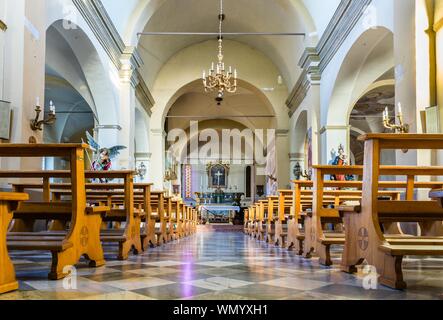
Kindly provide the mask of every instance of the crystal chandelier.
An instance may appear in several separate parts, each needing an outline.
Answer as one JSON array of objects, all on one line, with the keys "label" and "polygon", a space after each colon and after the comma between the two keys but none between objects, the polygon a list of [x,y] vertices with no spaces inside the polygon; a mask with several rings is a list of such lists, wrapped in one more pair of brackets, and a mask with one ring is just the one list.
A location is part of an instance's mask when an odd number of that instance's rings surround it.
[{"label": "crystal chandelier", "polygon": [[237,89],[237,72],[236,68],[233,73],[231,65],[228,70],[225,69],[225,65],[223,61],[223,49],[222,24],[225,17],[223,10],[223,0],[220,0],[220,4],[219,25],[218,48],[218,61],[215,66],[213,62],[207,76],[206,75],[206,71],[203,71],[203,81],[205,92],[212,92],[216,90],[218,91],[216,99],[218,105],[220,105],[223,100],[224,92],[235,93]]}]

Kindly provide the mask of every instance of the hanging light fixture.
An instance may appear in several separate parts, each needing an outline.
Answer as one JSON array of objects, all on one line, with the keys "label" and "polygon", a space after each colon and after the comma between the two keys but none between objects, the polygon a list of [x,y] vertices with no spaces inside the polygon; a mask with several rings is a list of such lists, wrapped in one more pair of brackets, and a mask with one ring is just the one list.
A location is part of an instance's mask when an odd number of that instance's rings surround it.
[{"label": "hanging light fixture", "polygon": [[232,71],[231,65],[228,70],[225,69],[225,65],[223,61],[224,56],[223,53],[223,40],[222,25],[225,18],[225,14],[223,12],[223,0],[220,0],[220,13],[218,17],[219,21],[218,51],[218,61],[215,65],[213,61],[211,67],[209,70],[208,75],[206,75],[206,71],[203,71],[203,81],[205,92],[212,92],[216,90],[218,92],[216,99],[218,105],[220,105],[223,100],[225,92],[235,93],[237,89],[237,70]]}]

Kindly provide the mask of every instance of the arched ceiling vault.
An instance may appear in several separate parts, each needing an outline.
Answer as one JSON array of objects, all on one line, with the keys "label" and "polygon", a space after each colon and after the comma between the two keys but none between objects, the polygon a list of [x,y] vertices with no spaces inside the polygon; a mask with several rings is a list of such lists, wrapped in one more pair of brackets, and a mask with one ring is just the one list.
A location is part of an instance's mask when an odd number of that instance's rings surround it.
[{"label": "arched ceiling vault", "polygon": [[[105,7],[116,22],[117,29],[121,32],[126,42],[137,47],[151,76],[145,80],[150,88],[161,67],[173,56],[188,46],[212,39],[211,37],[191,36],[182,37],[174,36],[144,36],[137,39],[137,33],[144,31],[159,31],[218,32],[219,0],[129,0],[119,5],[110,0],[102,0]],[[302,0],[243,0],[224,0],[225,12],[227,16],[224,25],[224,32],[299,32],[306,33],[308,37],[240,36],[227,38],[247,44],[268,56],[278,68],[287,86],[292,87],[298,78],[300,70],[297,64],[300,56],[307,45],[314,45],[317,40],[314,23]],[[214,59],[218,47],[214,46]]]}]

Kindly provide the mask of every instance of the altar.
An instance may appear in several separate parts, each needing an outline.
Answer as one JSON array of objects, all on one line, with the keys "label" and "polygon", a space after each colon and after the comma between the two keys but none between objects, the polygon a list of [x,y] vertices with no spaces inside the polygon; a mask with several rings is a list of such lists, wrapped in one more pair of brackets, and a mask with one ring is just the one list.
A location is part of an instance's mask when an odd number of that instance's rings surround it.
[{"label": "altar", "polygon": [[238,206],[234,206],[212,205],[202,205],[199,209],[201,218],[204,224],[207,223],[232,223],[235,217],[236,212],[240,212],[241,208]]},{"label": "altar", "polygon": [[220,204],[228,204],[232,205],[233,204],[239,205],[242,197],[245,193],[229,193],[231,192],[226,193],[221,190],[218,190],[214,192],[196,192],[195,195],[197,203],[201,205]]}]

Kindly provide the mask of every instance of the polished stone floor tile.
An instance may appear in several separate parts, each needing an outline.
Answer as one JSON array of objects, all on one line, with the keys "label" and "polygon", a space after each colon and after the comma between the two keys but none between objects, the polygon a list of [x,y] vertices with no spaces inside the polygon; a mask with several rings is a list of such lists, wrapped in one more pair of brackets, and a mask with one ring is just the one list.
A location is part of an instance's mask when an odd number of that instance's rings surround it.
[{"label": "polished stone floor tile", "polygon": [[125,272],[126,273],[120,272],[115,272],[111,273],[107,273],[90,275],[84,276],[84,278],[98,282],[104,282],[122,280],[140,277],[140,276],[133,273]]},{"label": "polished stone floor tile", "polygon": [[133,292],[152,298],[160,300],[169,300],[190,297],[206,293],[212,291],[206,289],[197,287],[190,284],[184,283],[177,283],[173,284],[135,290]]},{"label": "polished stone floor tile", "polygon": [[173,284],[176,282],[164,279],[157,277],[145,277],[141,278],[137,277],[138,278],[123,279],[125,280],[110,281],[106,283],[109,286],[123,290],[130,291],[139,289],[156,287],[166,285]]},{"label": "polished stone floor tile", "polygon": [[253,300],[253,298],[232,294],[228,292],[222,291],[215,291],[217,292],[212,292],[195,296],[179,299],[180,300],[208,300],[213,301],[232,300]]},{"label": "polished stone floor tile", "polygon": [[229,267],[237,265],[240,265],[240,263],[236,262],[218,261],[210,261],[206,262],[202,262],[198,264],[200,265],[210,267],[221,267],[219,268],[225,267]]},{"label": "polished stone floor tile", "polygon": [[225,290],[235,288],[237,288],[251,284],[250,282],[234,279],[223,277],[212,277],[210,278],[192,281],[187,282],[187,283],[200,288],[217,291]]},{"label": "polished stone floor tile", "polygon": [[106,266],[95,268],[88,267],[87,261],[82,259],[78,265],[73,278],[75,285],[66,287],[66,280],[50,281],[47,278],[51,263],[51,254],[47,252],[11,252],[20,286],[20,291],[0,295],[0,300],[19,300],[23,299],[38,300],[77,299],[100,300],[178,299],[195,300],[259,300],[263,299],[290,300],[383,299],[390,300],[400,299],[413,300],[432,299],[443,300],[443,259],[424,257],[405,257],[403,265],[405,279],[408,285],[408,290],[398,291],[379,285],[376,290],[364,290],[363,283],[365,275],[362,268],[354,276],[340,271],[340,247],[333,247],[332,254],[335,264],[331,267],[320,266],[318,258],[306,259],[296,255],[294,251],[288,251],[250,238],[241,233],[229,232],[202,232],[193,236],[158,247],[150,249],[143,254],[131,255],[127,261],[116,260],[116,246],[106,246]]},{"label": "polished stone floor tile", "polygon": [[393,290],[367,290],[362,287],[352,286],[353,285],[335,284],[331,284],[326,286],[312,290],[313,292],[325,294],[345,297],[353,299],[375,299],[380,300],[385,299],[390,296],[397,294],[400,296],[401,292]]},{"label": "polished stone floor tile", "polygon": [[262,282],[264,284],[273,286],[293,289],[306,291],[308,290],[312,290],[324,287],[330,284],[329,283],[320,281],[313,280],[294,277],[286,277],[273,280]]},{"label": "polished stone floor tile", "polygon": [[182,271],[176,273],[172,273],[163,275],[159,275],[156,277],[163,279],[176,282],[187,282],[197,280],[206,279],[214,276],[201,272],[194,272],[193,270],[189,270],[189,272],[186,272],[182,270]]},{"label": "polished stone floor tile", "polygon": [[88,296],[84,298],[80,298],[77,300],[117,300],[115,301],[124,300],[156,300],[154,299],[134,292],[128,291],[120,291],[118,292],[108,293],[96,295]]},{"label": "polished stone floor tile", "polygon": [[273,286],[264,284],[253,284],[246,286],[242,287],[228,290],[226,292],[258,300],[276,300],[284,298],[301,292],[303,291],[288,288],[278,287]]}]

